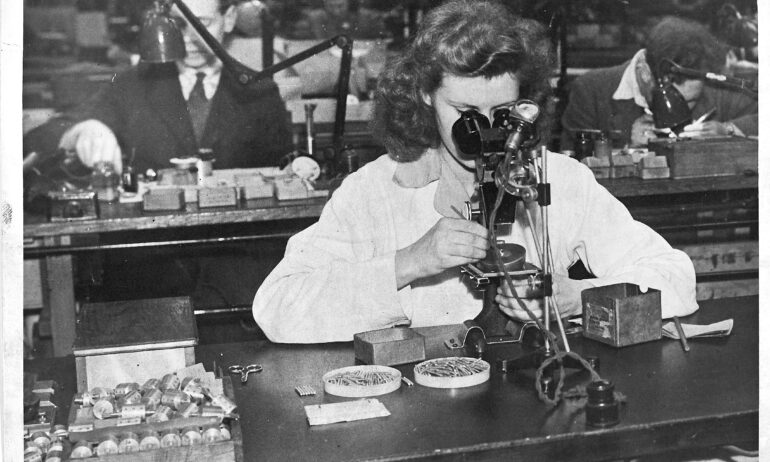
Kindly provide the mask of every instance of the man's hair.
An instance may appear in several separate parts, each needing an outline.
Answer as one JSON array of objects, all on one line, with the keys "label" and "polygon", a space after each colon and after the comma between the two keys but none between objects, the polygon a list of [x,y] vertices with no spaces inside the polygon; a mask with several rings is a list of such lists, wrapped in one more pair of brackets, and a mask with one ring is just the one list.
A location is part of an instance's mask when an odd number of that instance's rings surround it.
[{"label": "man's hair", "polygon": [[[704,25],[694,21],[675,17],[666,17],[650,30],[646,45],[646,59],[654,75],[658,76],[662,61],[666,59],[673,61],[683,67],[704,71],[719,72],[725,64],[727,47],[712,35]],[[674,75],[671,79],[676,82],[681,82],[685,77]]]},{"label": "man's hair", "polygon": [[543,26],[536,22],[518,17],[496,0],[451,0],[430,11],[424,18],[416,35],[404,52],[388,64],[380,75],[376,92],[372,129],[376,137],[394,158],[400,161],[416,160],[426,148],[438,146],[440,139],[433,108],[424,102],[423,95],[430,95],[439,88],[445,75],[492,78],[506,74],[514,75],[520,83],[520,97],[542,103],[550,90],[548,78],[553,62],[550,43]]}]

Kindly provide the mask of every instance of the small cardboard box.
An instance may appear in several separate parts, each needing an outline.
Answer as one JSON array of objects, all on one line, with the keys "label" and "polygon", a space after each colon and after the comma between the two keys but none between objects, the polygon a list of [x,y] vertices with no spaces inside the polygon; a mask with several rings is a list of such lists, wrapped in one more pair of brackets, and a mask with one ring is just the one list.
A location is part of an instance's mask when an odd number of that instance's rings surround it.
[{"label": "small cardboard box", "polygon": [[660,291],[652,288],[643,293],[637,285],[625,283],[592,288],[583,290],[581,294],[583,309],[583,335],[588,338],[617,347],[626,346],[645,342],[660,339],[662,334],[661,307]]},{"label": "small cardboard box", "polygon": [[76,364],[77,392],[84,392],[97,386],[108,387],[118,383],[132,382],[143,383],[149,378],[160,377],[170,370],[176,370],[194,364],[194,347],[198,341],[192,304],[189,297],[170,297],[165,298],[84,304],[78,316],[76,326],[76,337],[73,349]]},{"label": "small cardboard box", "polygon": [[354,350],[356,359],[366,364],[377,365],[396,365],[425,360],[425,341],[423,336],[408,328],[395,327],[354,334]]}]

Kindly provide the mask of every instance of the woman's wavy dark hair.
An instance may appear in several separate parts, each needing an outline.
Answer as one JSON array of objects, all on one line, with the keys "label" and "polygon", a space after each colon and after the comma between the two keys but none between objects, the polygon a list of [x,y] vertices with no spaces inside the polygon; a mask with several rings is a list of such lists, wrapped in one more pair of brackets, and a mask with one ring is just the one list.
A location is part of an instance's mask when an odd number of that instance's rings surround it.
[{"label": "woman's wavy dark hair", "polygon": [[403,54],[390,61],[380,75],[375,96],[375,108],[371,127],[375,136],[386,148],[391,156],[400,161],[416,160],[426,148],[438,146],[440,139],[433,108],[424,102],[423,95],[432,93],[439,88],[445,75],[490,78],[506,74],[516,75],[520,84],[520,97],[531,99],[542,105],[550,91],[548,78],[553,62],[551,47],[543,26],[534,21],[520,18],[496,0],[451,0],[432,10],[425,16],[415,37]]}]

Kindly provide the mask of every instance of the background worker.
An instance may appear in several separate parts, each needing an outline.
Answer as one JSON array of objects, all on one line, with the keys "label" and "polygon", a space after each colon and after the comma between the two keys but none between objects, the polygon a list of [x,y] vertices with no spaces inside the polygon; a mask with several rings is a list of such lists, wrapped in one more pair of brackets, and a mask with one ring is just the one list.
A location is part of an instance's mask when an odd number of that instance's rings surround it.
[{"label": "background worker", "polygon": [[[702,71],[721,72],[727,63],[728,48],[711,35],[706,26],[693,21],[674,17],[666,17],[650,31],[645,48],[638,51],[631,60],[620,65],[591,71],[577,78],[570,86],[569,101],[561,120],[562,126],[561,149],[572,149],[576,132],[580,130],[592,129],[621,132],[616,141],[622,145],[642,146],[655,136],[653,118],[649,109],[652,89],[656,84],[654,76],[663,61],[668,59],[684,67]],[[673,85],[684,97],[691,109],[693,121],[714,109],[714,114],[704,122],[685,127],[684,134],[691,137],[721,135],[757,135],[758,101],[742,93],[708,85],[702,80],[672,75]]]}]

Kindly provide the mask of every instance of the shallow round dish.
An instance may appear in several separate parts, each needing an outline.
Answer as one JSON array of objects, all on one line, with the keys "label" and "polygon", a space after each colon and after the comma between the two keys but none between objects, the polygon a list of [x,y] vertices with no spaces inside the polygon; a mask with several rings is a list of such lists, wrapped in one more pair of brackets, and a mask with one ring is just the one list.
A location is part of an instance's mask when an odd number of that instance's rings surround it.
[{"label": "shallow round dish", "polygon": [[177,168],[182,169],[187,169],[191,168],[195,166],[198,159],[194,157],[180,158],[170,158],[169,162]]},{"label": "shallow round dish", "polygon": [[385,366],[371,365],[363,365],[359,366],[353,366],[336,369],[324,374],[323,379],[325,392],[336,396],[356,398],[382,395],[395,391],[400,387],[401,379],[401,373],[396,369]]},{"label": "shallow round dish", "polygon": [[490,364],[480,359],[461,357],[448,357],[433,359],[419,363],[414,368],[415,381],[421,385],[434,388],[460,388],[474,386],[488,381],[490,376]]}]

